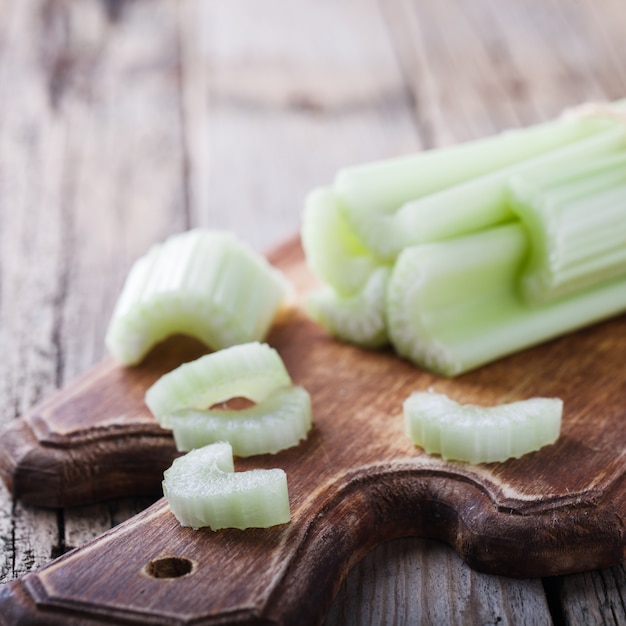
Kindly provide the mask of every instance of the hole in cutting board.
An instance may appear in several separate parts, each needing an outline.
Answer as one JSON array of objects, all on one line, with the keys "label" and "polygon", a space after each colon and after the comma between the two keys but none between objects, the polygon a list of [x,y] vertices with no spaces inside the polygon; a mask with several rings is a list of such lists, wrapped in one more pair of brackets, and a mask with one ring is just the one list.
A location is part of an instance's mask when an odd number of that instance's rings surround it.
[{"label": "hole in cutting board", "polygon": [[193,569],[193,562],[187,558],[170,556],[154,559],[148,562],[144,569],[147,575],[154,578],[176,578],[184,576],[191,573]]}]

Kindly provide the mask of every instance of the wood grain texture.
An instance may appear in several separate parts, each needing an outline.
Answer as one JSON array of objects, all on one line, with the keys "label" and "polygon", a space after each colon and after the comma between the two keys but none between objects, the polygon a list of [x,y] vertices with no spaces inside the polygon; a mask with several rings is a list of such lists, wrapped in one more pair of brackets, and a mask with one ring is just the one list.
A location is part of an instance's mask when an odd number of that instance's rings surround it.
[{"label": "wood grain texture", "polygon": [[[443,548],[438,541],[411,538],[389,541],[372,550],[350,573],[330,609],[326,623],[350,626],[375,626],[379,624],[394,624],[408,626],[415,624],[497,624],[505,626],[523,623],[530,624],[550,623],[549,612],[541,581],[537,579],[525,581],[504,577],[479,574],[469,568],[451,548]],[[369,602],[362,602],[359,598],[370,598]]]},{"label": "wood grain texture", "polygon": [[[120,622],[132,616],[146,623],[218,623],[235,619],[241,623],[318,624],[350,568],[378,543],[401,536],[424,536],[450,543],[472,568],[495,574],[522,577],[551,576],[620,564],[626,553],[623,531],[626,503],[623,456],[626,442],[622,380],[601,371],[614,372],[626,347],[626,320],[622,317],[522,352],[450,381],[419,370],[388,352],[366,351],[333,341],[296,306],[274,325],[267,341],[279,351],[295,383],[309,389],[313,401],[314,427],[305,443],[277,454],[237,460],[236,470],[281,467],[287,472],[292,519],[288,525],[262,530],[213,532],[180,527],[163,501],[97,541],[6,587],[0,599],[0,612],[20,622],[71,623],[71,618],[96,622],[100,615]],[[561,437],[557,443],[517,460],[477,466],[444,461],[415,449],[405,434],[401,410],[403,399],[412,391],[432,388],[462,401],[491,404],[537,395],[562,396],[566,405]],[[98,459],[103,466],[109,460],[114,476],[128,474],[130,486],[141,488],[145,471],[158,481],[163,469],[140,461],[143,452],[127,437],[143,395],[158,369],[172,369],[172,348],[158,352],[142,374],[143,386],[136,381],[142,365],[128,370],[103,363],[101,380],[95,379],[98,393],[90,394],[92,377],[81,383],[82,402],[105,406],[94,411],[95,423],[77,409],[76,395],[63,404],[64,390],[58,394],[51,420],[45,410],[35,411],[37,430],[59,446],[79,445],[94,432],[105,440],[119,440],[118,456]],[[268,257],[294,283],[301,301],[316,283],[308,272],[298,241],[290,242]],[[167,556],[194,565],[188,574],[164,579],[148,575],[142,567]],[[97,495],[98,483],[87,474],[93,459],[81,459],[80,450],[73,457],[76,471]],[[178,341],[181,362],[196,354]],[[146,417],[135,421],[137,433],[145,432]],[[118,413],[125,418],[123,431],[118,432]],[[123,384],[124,372],[132,378],[132,384]],[[594,386],[582,384],[594,377]]]},{"label": "wood grain texture", "polygon": [[[98,361],[103,355],[102,336],[116,296],[132,260],[164,235],[195,224],[233,228],[259,250],[267,249],[297,228],[302,196],[314,185],[327,182],[339,166],[488,134],[505,127],[545,119],[582,100],[625,95],[626,69],[621,48],[626,32],[626,13],[621,0],[538,0],[414,2],[410,0],[318,3],[260,2],[258,12],[245,2],[133,0],[31,1],[2,0],[0,15],[0,242],[0,419],[6,424]],[[557,623],[575,603],[574,619],[586,611],[616,625],[624,595],[623,566],[584,575],[589,584],[558,588],[548,585],[549,611],[538,581],[505,581],[490,587],[485,576],[458,566],[438,544],[420,552],[422,567],[449,572],[451,604],[437,601],[438,588],[421,579],[427,617],[406,594],[416,580],[408,545],[400,541],[394,558],[384,547],[355,566],[329,615],[328,624],[345,624],[356,611],[369,624],[427,623],[496,623],[514,614],[516,623]],[[36,509],[17,501],[0,486],[0,580],[10,580],[44,563],[69,547],[81,545],[144,507],[151,499],[126,499],[63,511]],[[385,590],[385,612],[376,604]]]},{"label": "wood grain texture", "polygon": [[[138,3],[124,12],[122,25],[102,1],[73,2],[51,1],[3,4],[0,34],[0,135],[0,236],[2,240],[0,264],[0,342],[5,357],[0,365],[1,419],[6,423],[74,377],[103,356],[102,338],[114,301],[132,261],[151,243],[173,230],[187,227],[181,161],[182,142],[178,95],[170,76],[176,60],[177,30],[171,25],[175,10],[164,3]],[[12,500],[5,490],[0,495],[7,517],[2,536],[7,546],[1,556],[3,579],[16,577],[53,557],[146,507],[146,500],[127,500],[100,507],[93,520],[105,518],[109,521],[78,537],[73,530],[74,511],[41,511]]]}]

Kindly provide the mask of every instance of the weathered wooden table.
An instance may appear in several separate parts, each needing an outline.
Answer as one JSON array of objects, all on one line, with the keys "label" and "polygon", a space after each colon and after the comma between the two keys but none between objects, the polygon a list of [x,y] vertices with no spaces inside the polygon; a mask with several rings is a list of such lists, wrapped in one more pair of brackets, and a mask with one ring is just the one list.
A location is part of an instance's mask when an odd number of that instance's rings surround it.
[{"label": "weathered wooden table", "polygon": [[[341,166],[484,136],[502,129],[552,118],[565,107],[588,101],[626,96],[626,64],[621,49],[626,38],[626,6],[618,0],[508,0],[429,0],[344,0],[332,2],[168,0],[1,0],[0,9],[0,421],[9,422],[104,356],[103,332],[131,261],[168,234],[198,225],[231,229],[259,250],[268,250],[298,230],[304,195],[315,185],[327,183]],[[545,580],[516,580],[472,572],[451,549],[426,539],[392,541],[374,550],[349,575],[329,613],[326,624],[540,624],[626,624],[626,569],[621,567]],[[40,510],[23,505],[0,487],[0,578],[6,582],[89,540],[148,506],[150,499],[122,500],[71,510]]]}]

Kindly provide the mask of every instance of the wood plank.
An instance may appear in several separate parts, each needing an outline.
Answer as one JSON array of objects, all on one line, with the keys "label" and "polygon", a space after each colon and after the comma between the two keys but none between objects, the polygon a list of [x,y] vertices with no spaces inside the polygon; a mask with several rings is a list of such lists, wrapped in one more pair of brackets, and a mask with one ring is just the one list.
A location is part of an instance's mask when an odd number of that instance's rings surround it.
[{"label": "wood plank", "polygon": [[549,623],[550,619],[541,581],[537,579],[523,581],[477,573],[464,564],[453,550],[432,540],[420,539],[400,539],[383,544],[372,550],[350,573],[330,608],[326,621],[327,626],[334,624],[345,626],[377,626],[384,623],[405,626],[417,624],[499,624],[503,626],[524,623]]},{"label": "wood plank", "polygon": [[[188,228],[184,172],[184,146],[178,86],[171,78],[179,64],[175,6],[168,3],[133,3],[120,7],[121,13],[112,14],[102,2],[90,2],[57,4],[48,19],[65,22],[64,38],[50,56],[64,54],[68,68],[63,90],[57,96],[57,106],[68,130],[68,167],[73,173],[71,194],[65,211],[71,216],[66,224],[71,267],[66,283],[67,294],[62,306],[59,340],[63,347],[63,385],[104,355],[104,336],[114,302],[131,263],[151,245],[171,232]],[[63,511],[60,544],[61,551],[84,544],[115,524],[111,506],[102,506]],[[126,499],[122,505],[124,519],[146,507],[146,499]]]},{"label": "wood plank", "polygon": [[257,249],[266,251],[298,230],[305,196],[316,185],[327,183],[339,168],[352,163],[401,154],[420,147],[402,77],[397,69],[394,54],[374,0],[327,3],[271,0],[258,4],[238,0],[226,3],[213,0],[184,3],[181,26],[184,67],[183,81],[187,131],[193,224],[231,229]]},{"label": "wood plank", "polygon": [[[175,27],[176,8],[166,3],[136,3],[124,8],[123,23],[99,1],[78,2],[9,3],[2,22],[0,77],[5,96],[0,98],[0,130],[3,134],[1,168],[3,192],[0,210],[3,249],[1,316],[2,345],[8,347],[9,359],[3,361],[3,404],[3,419],[9,420],[103,356],[103,337],[113,304],[132,261],[152,243],[168,233],[188,227],[183,170],[183,144],[178,87],[170,78],[178,66],[178,33]],[[4,491],[3,510],[14,514],[5,520],[5,539],[12,545],[4,552],[3,579],[18,576],[71,546],[80,545],[119,521],[145,508],[147,500],[125,500],[112,510],[107,506],[89,510],[94,522],[89,528],[81,512],[46,512],[11,504],[10,496]]]},{"label": "wood plank", "polygon": [[567,577],[557,583],[559,600],[561,604],[564,623],[568,625],[585,624],[597,624],[617,626],[626,623],[626,568],[623,565],[597,571],[578,574]]},{"label": "wood plank", "polygon": [[[0,175],[2,190],[0,197],[0,290],[0,344],[3,348],[3,358],[0,364],[0,406],[2,423],[7,423],[40,399],[53,392],[60,382],[59,305],[65,294],[64,278],[67,273],[67,257],[64,251],[64,209],[66,172],[64,168],[65,130],[50,109],[49,73],[44,65],[43,50],[31,44],[44,36],[40,13],[22,3],[13,3],[3,15],[3,42],[0,74],[2,78],[1,112]],[[11,513],[11,522],[4,537],[6,548],[1,556],[3,573],[10,577],[18,576],[50,560],[53,547],[58,544],[57,514],[53,511],[41,512],[14,502],[6,490],[0,492],[2,509]]]}]

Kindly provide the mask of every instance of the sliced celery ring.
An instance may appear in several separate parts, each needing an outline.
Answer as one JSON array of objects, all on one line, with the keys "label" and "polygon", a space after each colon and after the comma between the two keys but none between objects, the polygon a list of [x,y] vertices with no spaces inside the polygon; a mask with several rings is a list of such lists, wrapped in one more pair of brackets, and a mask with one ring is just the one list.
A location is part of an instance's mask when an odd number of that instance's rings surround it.
[{"label": "sliced celery ring", "polygon": [[196,408],[203,409],[235,397],[244,397],[255,402],[262,401],[278,388],[291,385],[292,381],[278,353],[268,345],[257,342],[236,345],[204,356],[182,365],[159,378],[146,392],[145,401],[147,405],[163,427],[170,428],[170,417],[173,412],[187,408]]},{"label": "sliced celery ring", "polygon": [[163,491],[173,513],[181,524],[195,529],[207,526],[214,530],[225,528],[263,528],[290,522],[290,513],[286,473],[282,469],[254,470],[243,472],[234,472],[232,449],[229,443],[221,442],[194,450],[179,458],[164,472]]},{"label": "sliced celery ring", "polygon": [[406,432],[416,446],[422,447],[427,453],[441,455],[443,459],[465,461],[473,464],[505,461],[510,458],[516,458],[555,442],[560,435],[563,401],[557,398],[536,398],[489,407],[470,405],[461,405],[442,394],[431,392],[416,392],[406,399],[403,406]]},{"label": "sliced celery ring", "polygon": [[297,445],[299,441],[306,438],[311,425],[311,401],[309,393],[303,387],[291,386],[278,389],[261,402],[250,408],[238,411],[213,409],[209,410],[186,409],[173,413],[170,417],[174,437],[178,450],[185,451],[221,441],[229,441],[235,455],[244,457],[258,454],[273,453]]},{"label": "sliced celery ring", "polygon": [[182,333],[195,337],[214,350],[240,343],[263,339],[289,291],[289,286],[284,276],[264,259],[227,232],[197,229],[170,237],[163,243],[155,246],[132,267],[117,303],[106,336],[106,344],[111,354],[122,363],[129,365],[138,363],[155,344],[173,334]]}]

